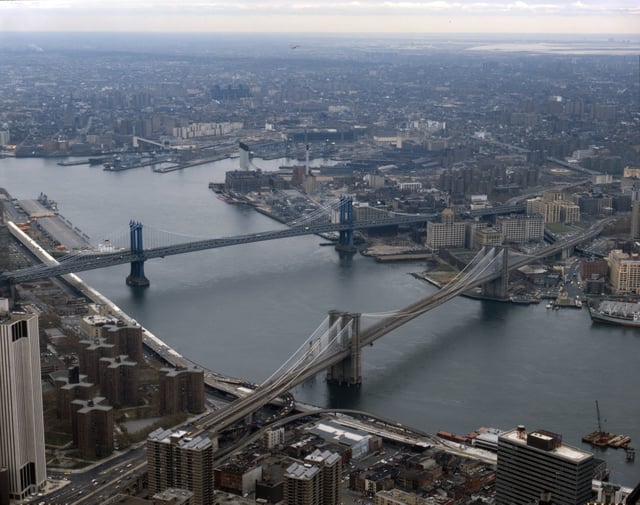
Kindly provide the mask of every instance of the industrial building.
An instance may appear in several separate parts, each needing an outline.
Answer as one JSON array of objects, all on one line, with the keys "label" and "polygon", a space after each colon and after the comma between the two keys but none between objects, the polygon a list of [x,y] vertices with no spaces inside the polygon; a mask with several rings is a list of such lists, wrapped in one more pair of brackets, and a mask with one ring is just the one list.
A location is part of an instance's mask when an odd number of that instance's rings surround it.
[{"label": "industrial building", "polygon": [[544,219],[542,215],[535,214],[531,215],[525,215],[499,216],[496,220],[496,225],[502,234],[504,242],[509,243],[515,243],[522,244],[530,242],[539,242],[543,240],[544,236]]},{"label": "industrial building", "polygon": [[464,222],[455,222],[453,210],[449,208],[442,210],[441,223],[427,221],[427,227],[426,246],[432,250],[436,251],[442,248],[461,248],[465,246],[466,226]]}]

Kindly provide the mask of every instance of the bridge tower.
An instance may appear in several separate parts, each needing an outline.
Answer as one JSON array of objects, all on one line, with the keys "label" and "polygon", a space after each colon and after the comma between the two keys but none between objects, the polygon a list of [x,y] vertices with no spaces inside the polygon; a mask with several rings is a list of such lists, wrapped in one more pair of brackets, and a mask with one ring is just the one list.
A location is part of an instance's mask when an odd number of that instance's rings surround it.
[{"label": "bridge tower", "polygon": [[500,277],[482,285],[482,292],[485,297],[491,298],[499,300],[504,300],[508,298],[508,283],[509,279],[508,262],[508,247],[503,246],[493,248],[493,253],[489,246],[485,246],[485,254],[493,254],[495,258],[502,253],[502,261],[499,266],[494,267],[496,268],[500,268],[501,272]]},{"label": "bridge tower", "polygon": [[349,229],[340,231],[338,243],[336,246],[337,251],[349,253],[355,253],[357,249],[354,245],[353,234],[353,199],[344,195],[340,197],[339,216],[339,223],[351,225]]},{"label": "bridge tower", "polygon": [[341,332],[343,333],[338,336],[338,343],[344,347],[350,349],[350,356],[344,360],[332,366],[327,373],[327,382],[339,385],[360,386],[362,381],[361,372],[360,324],[360,313],[350,313],[333,310],[329,312],[329,324],[332,329],[329,338],[332,339]]},{"label": "bridge tower", "polygon": [[249,146],[242,142],[239,142],[239,156],[240,170],[248,171],[250,167],[250,150]]},{"label": "bridge tower", "polygon": [[[145,277],[144,270],[144,260],[140,260],[136,261],[132,261],[130,274],[126,279],[126,284],[135,287],[148,287],[150,284],[149,280]],[[130,231],[130,248],[131,252],[141,254],[144,252],[142,230],[143,226],[140,222],[130,221],[129,225]]]}]

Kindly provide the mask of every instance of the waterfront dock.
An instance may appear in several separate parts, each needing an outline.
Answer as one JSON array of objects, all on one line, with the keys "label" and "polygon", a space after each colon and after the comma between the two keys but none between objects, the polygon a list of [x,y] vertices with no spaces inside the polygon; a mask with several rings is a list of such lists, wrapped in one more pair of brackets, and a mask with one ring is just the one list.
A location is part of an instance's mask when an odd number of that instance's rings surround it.
[{"label": "waterfront dock", "polygon": [[40,229],[52,244],[52,248],[58,251],[67,251],[87,249],[91,247],[90,238],[70,221],[52,209],[45,206],[38,200],[19,200],[16,203],[19,208],[27,216],[27,220],[23,223],[15,223],[24,230],[31,229]]}]

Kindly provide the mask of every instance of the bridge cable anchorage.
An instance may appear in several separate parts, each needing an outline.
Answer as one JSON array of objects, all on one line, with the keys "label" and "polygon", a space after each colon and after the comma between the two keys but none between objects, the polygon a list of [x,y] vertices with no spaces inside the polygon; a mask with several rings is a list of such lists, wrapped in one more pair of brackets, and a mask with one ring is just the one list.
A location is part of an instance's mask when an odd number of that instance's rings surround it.
[{"label": "bridge cable anchorage", "polygon": [[332,200],[327,204],[319,207],[312,212],[295,219],[286,223],[287,226],[292,227],[298,227],[307,225],[318,222],[323,218],[331,218],[333,212],[340,207],[340,200]]}]

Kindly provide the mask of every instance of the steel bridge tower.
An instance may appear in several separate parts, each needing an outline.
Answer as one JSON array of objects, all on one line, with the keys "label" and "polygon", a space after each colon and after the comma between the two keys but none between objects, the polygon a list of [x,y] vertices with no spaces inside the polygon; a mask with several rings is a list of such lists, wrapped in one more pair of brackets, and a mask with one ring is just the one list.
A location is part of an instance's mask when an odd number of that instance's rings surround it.
[{"label": "steel bridge tower", "polygon": [[[503,254],[502,261],[499,266],[500,270],[500,277],[482,285],[482,294],[486,297],[498,300],[506,300],[508,297],[509,270],[508,265],[508,247],[504,246],[494,248],[494,257]],[[485,246],[485,254],[491,254],[490,246]]]},{"label": "steel bridge tower", "polygon": [[339,385],[360,386],[362,381],[361,372],[360,320],[360,313],[350,313],[333,310],[329,312],[329,325],[332,329],[329,336],[331,340],[337,336],[338,342],[341,346],[350,350],[350,356],[344,360],[336,364],[331,366],[327,373],[327,382]]},{"label": "steel bridge tower", "polygon": [[[135,287],[148,287],[150,284],[149,280],[145,277],[144,270],[144,259],[140,260],[132,261],[130,274],[126,279],[126,284]],[[142,230],[143,226],[141,222],[130,221],[129,225],[130,233],[130,247],[131,253],[138,254],[144,254]]]},{"label": "steel bridge tower", "polygon": [[339,212],[339,224],[347,224],[351,227],[346,230],[341,230],[339,233],[339,238],[338,243],[336,246],[336,250],[340,252],[355,253],[357,249],[354,245],[353,232],[353,199],[344,195],[340,197]]}]

